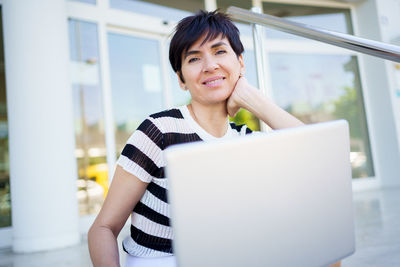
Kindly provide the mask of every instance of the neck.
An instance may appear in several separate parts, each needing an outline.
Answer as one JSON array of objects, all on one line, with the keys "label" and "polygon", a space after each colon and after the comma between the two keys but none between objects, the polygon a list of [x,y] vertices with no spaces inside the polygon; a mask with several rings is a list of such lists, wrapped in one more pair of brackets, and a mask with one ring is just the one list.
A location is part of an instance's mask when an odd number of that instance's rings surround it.
[{"label": "neck", "polygon": [[220,137],[224,136],[227,130],[227,126],[226,122],[228,114],[226,108],[226,103],[217,104],[213,105],[202,105],[201,103],[193,102],[187,106],[193,119],[206,131],[210,134],[216,137]]}]

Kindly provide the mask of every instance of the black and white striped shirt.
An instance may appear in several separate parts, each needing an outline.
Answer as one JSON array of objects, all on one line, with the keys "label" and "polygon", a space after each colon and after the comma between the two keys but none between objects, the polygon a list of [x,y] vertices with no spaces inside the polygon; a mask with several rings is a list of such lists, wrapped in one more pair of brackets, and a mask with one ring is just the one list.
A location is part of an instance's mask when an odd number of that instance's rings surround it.
[{"label": "black and white striped shirt", "polygon": [[[164,174],[165,162],[163,156],[163,152],[168,146],[182,143],[218,139],[208,133],[195,122],[191,116],[186,106],[164,111],[151,115],[141,123],[137,130],[132,134],[122,152],[120,157],[117,162],[126,171],[134,175],[143,181],[149,183],[147,188],[143,196],[133,210],[131,218],[131,234],[123,242],[123,247],[126,252],[134,256],[145,257],[156,257],[172,255],[172,247],[173,233],[170,223],[170,211],[167,198],[168,182]],[[253,132],[245,125],[238,126],[227,121],[229,125],[227,133],[222,138],[244,135]]]}]

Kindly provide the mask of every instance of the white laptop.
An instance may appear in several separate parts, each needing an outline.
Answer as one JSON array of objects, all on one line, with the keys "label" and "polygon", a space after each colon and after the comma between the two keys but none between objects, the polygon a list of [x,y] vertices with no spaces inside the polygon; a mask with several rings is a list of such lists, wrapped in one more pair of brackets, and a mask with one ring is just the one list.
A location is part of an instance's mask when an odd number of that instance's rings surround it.
[{"label": "white laptop", "polygon": [[345,120],[335,121],[276,131],[266,134],[253,135],[218,141],[193,143],[173,146],[166,150],[167,174],[169,181],[169,200],[171,204],[172,224],[174,231],[174,250],[179,267],[266,266],[303,266],[307,267],[320,266],[327,266],[355,252],[355,243],[352,200],[351,177],[348,125]]}]

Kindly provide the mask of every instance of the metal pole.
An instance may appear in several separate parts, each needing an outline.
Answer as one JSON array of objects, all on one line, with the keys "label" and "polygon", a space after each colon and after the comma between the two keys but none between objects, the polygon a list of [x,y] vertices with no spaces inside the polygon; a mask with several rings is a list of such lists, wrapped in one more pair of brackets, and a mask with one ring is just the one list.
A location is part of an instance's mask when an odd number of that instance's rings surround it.
[{"label": "metal pole", "polygon": [[232,18],[262,25],[274,28],[278,30],[315,40],[352,50],[400,63],[400,47],[398,46],[385,43],[362,38],[347,34],[331,31],[284,19],[269,15],[261,14],[232,6],[228,8],[227,13],[231,15]]},{"label": "metal pole", "polygon": [[[258,87],[264,95],[267,95],[265,76],[265,63],[264,53],[265,53],[264,49],[264,45],[263,38],[264,40],[263,31],[263,27],[254,23],[251,24],[252,27],[253,41],[257,75]],[[260,120],[260,125],[261,131],[266,132],[272,130],[267,124]],[[261,9],[258,7],[253,7],[251,10],[254,12],[261,13]]]}]

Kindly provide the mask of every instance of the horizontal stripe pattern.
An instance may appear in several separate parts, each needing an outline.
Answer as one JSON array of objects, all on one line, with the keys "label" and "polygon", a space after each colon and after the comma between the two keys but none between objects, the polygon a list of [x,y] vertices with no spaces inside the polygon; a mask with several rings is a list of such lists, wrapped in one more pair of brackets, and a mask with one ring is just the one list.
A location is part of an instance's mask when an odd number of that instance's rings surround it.
[{"label": "horizontal stripe pattern", "polygon": [[140,230],[147,234],[160,237],[162,238],[171,239],[173,238],[172,228],[169,226],[159,225],[155,224],[150,220],[142,215],[138,214],[135,214],[132,218],[131,224],[137,228],[140,227]]},{"label": "horizontal stripe pattern", "polygon": [[124,170],[131,174],[135,176],[142,181],[148,183],[150,183],[154,178],[147,172],[141,167],[127,157],[123,155],[121,155],[117,161],[117,164],[121,166]]},{"label": "horizontal stripe pattern", "polygon": [[172,253],[172,240],[170,239],[163,238],[156,236],[147,234],[139,229],[132,225],[131,226],[131,236],[134,241],[140,245],[151,249],[168,253]]},{"label": "horizontal stripe pattern", "polygon": [[[203,141],[200,137],[190,125],[179,109],[173,109],[164,111],[151,115],[140,124],[138,128],[131,136],[128,140],[117,162],[120,165],[127,171],[138,177],[141,180],[148,183],[147,189],[141,199],[133,209],[131,220],[131,235],[123,241],[123,249],[132,256],[153,257],[172,255],[172,245],[173,233],[170,223],[170,207],[168,203],[168,181],[165,177],[165,162],[163,156],[163,150],[171,145],[199,141]],[[250,131],[245,125],[236,126],[233,122],[230,125],[234,135],[244,135]]]},{"label": "horizontal stripe pattern", "polygon": [[155,196],[147,190],[146,190],[141,200],[139,201],[141,202],[148,207],[153,210],[160,214],[161,214],[169,218],[170,216],[170,208],[168,203],[163,201],[162,201]]},{"label": "horizontal stripe pattern", "polygon": [[189,127],[187,125],[186,121],[183,119],[179,119],[171,117],[162,117],[155,120],[162,128],[163,129],[161,129],[164,134],[167,133],[175,133],[190,134],[194,134],[193,130]]},{"label": "horizontal stripe pattern", "polygon": [[165,166],[164,160],[162,156],[162,152],[161,148],[150,139],[146,134],[141,131],[135,131],[131,136],[127,142],[127,144],[133,145],[134,146],[141,151],[159,167]]},{"label": "horizontal stripe pattern", "polygon": [[164,202],[168,202],[167,199],[167,190],[164,188],[160,186],[153,182],[152,182],[148,185],[147,190],[159,199],[163,201]]},{"label": "horizontal stripe pattern", "polygon": [[137,213],[144,216],[145,217],[154,222],[165,226],[170,226],[170,220],[168,217],[161,214],[150,208],[139,201],[133,210],[134,211],[133,216]]},{"label": "horizontal stripe pattern", "polygon": [[154,177],[160,178],[164,177],[164,167],[158,167],[151,158],[150,158],[138,148],[130,144],[126,144],[121,154],[122,155],[128,158],[134,162],[147,172],[150,175]]},{"label": "horizontal stripe pattern", "polygon": [[129,235],[123,240],[122,245],[124,251],[131,255],[138,257],[158,257],[171,256],[173,252],[166,252],[154,250],[150,248],[146,247],[143,246],[137,243],[132,239],[131,235]]},{"label": "horizontal stripe pattern", "polygon": [[167,110],[163,111],[150,115],[150,117],[155,119],[165,117],[169,117],[173,118],[182,119],[184,118],[182,114],[179,110],[180,109],[169,109],[171,110]]},{"label": "horizontal stripe pattern", "polygon": [[164,134],[164,143],[166,149],[169,145],[179,144],[191,142],[202,141],[202,139],[195,133],[190,134],[174,133],[168,133]]},{"label": "horizontal stripe pattern", "polygon": [[154,143],[155,144],[162,149],[162,134],[159,128],[154,124],[153,119],[149,118],[142,122],[137,129],[137,130],[142,132],[148,136]]}]

